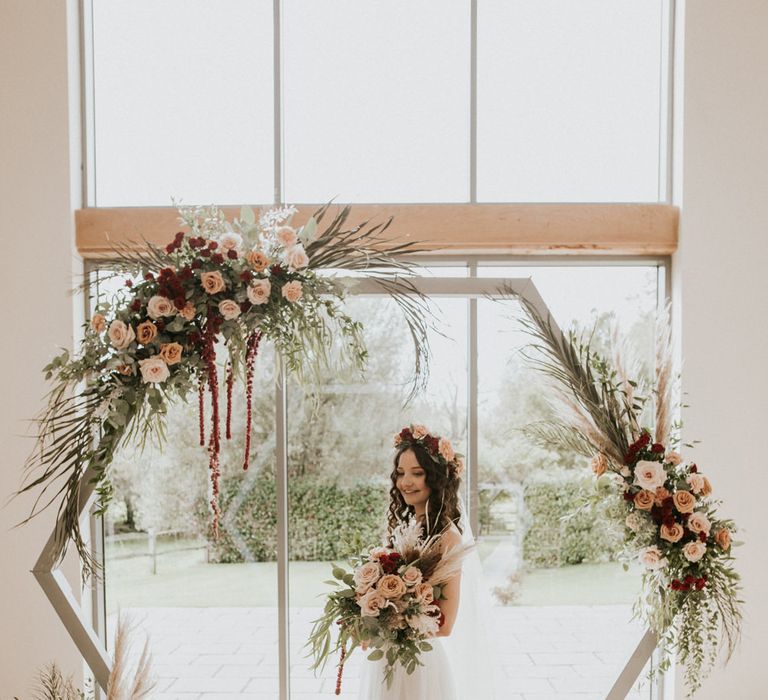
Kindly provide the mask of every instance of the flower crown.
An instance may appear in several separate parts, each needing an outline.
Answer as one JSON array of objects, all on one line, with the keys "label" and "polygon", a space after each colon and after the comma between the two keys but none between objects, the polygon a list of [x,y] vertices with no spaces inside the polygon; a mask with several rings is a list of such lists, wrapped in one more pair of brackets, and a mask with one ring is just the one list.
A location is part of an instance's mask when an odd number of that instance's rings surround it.
[{"label": "flower crown", "polygon": [[464,455],[455,452],[449,440],[431,434],[425,426],[420,424],[413,424],[404,428],[394,436],[394,446],[399,447],[403,445],[420,445],[434,462],[453,470],[457,478],[462,476],[465,466]]}]

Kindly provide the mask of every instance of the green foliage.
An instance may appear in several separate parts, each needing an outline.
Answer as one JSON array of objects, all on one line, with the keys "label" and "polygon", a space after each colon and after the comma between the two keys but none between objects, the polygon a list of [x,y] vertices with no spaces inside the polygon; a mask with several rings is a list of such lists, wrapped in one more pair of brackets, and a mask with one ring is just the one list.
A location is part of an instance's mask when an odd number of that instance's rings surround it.
[{"label": "green foliage", "polygon": [[[387,488],[381,484],[363,483],[346,489],[333,481],[308,477],[292,479],[289,489],[289,550],[291,560],[332,560],[341,559],[381,541],[388,496]],[[253,478],[248,474],[227,479],[221,498],[223,515],[218,540],[211,539],[212,560],[223,563],[276,560],[277,517],[274,475],[265,469]],[[206,508],[201,508],[201,521],[207,525],[209,516]]]},{"label": "green foliage", "polygon": [[594,492],[594,477],[572,470],[557,470],[550,472],[537,472],[528,477],[524,483],[525,504],[532,517],[532,522],[524,540],[524,559],[533,566],[544,567],[609,561],[616,558],[623,546],[623,531],[616,527],[616,518],[601,508],[592,506],[589,500]]}]

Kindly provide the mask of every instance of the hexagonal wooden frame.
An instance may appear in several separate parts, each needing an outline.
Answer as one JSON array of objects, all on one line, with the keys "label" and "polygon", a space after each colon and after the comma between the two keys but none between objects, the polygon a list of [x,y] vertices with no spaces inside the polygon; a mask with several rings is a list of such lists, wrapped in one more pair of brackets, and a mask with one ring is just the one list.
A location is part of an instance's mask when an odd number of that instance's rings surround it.
[{"label": "hexagonal wooden frame", "polygon": [[[64,574],[59,570],[62,548],[56,541],[54,529],[47,541],[34,567],[32,572],[94,676],[96,682],[103,690],[107,688],[112,662],[107,650],[91,625],[84,620],[82,608]],[[642,638],[606,697],[606,700],[623,700],[629,692],[653,654],[658,644],[658,636],[649,629]],[[531,279],[523,280],[505,280],[509,287],[530,302],[543,317],[548,317],[556,334],[562,334]],[[486,297],[488,285],[495,280],[478,278],[451,279],[452,286],[458,284],[465,289],[458,295],[472,297]],[[81,521],[88,516],[95,485],[92,481],[93,471],[88,469],[80,481],[79,517]],[[419,291],[428,295],[433,294],[440,295],[439,284],[443,280],[424,278],[418,282]],[[376,289],[375,281],[354,278],[354,283],[360,292]]]}]

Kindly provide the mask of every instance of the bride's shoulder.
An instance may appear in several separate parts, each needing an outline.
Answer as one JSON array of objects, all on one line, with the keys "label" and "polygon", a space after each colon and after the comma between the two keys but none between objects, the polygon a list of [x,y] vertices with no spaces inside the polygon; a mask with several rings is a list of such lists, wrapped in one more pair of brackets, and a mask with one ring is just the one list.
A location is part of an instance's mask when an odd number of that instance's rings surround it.
[{"label": "bride's shoulder", "polygon": [[459,545],[462,540],[462,536],[457,527],[454,523],[451,523],[450,527],[443,532],[441,536],[441,541],[444,548],[450,548]]}]

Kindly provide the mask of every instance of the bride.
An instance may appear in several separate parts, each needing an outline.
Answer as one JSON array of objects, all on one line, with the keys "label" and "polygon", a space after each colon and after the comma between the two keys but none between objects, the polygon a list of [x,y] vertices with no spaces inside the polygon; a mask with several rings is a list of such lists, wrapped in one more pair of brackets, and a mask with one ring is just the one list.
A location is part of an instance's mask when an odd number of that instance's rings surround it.
[{"label": "bride", "polygon": [[[399,663],[395,668],[393,680],[389,688],[384,680],[385,660],[363,662],[358,700],[467,700],[481,697],[487,700],[495,697],[490,643],[488,639],[490,603],[481,581],[482,571],[478,555],[474,551],[464,561],[461,571],[443,586],[443,597],[437,603],[441,610],[439,630],[430,641],[433,650],[421,653],[421,664],[409,675]],[[423,425],[414,425],[395,435],[396,450],[391,478],[388,530],[389,537],[400,522],[414,518],[421,522],[424,535],[439,534],[443,550],[474,541],[459,491],[464,464],[462,458],[454,453],[449,441],[430,433]]]}]

